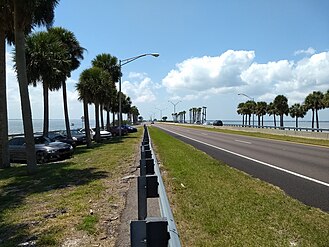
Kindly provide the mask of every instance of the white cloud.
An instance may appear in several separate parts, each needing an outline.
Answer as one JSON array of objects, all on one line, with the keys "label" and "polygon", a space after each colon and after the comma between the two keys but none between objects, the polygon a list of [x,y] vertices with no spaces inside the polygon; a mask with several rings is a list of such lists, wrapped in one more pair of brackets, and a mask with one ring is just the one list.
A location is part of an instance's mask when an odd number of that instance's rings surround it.
[{"label": "white cloud", "polygon": [[[216,95],[222,95],[230,93],[236,94],[240,92],[243,92],[254,97],[258,100],[272,101],[276,95],[283,94],[287,96],[290,102],[302,102],[306,95],[315,90],[326,91],[329,87],[329,52],[318,53],[306,58],[297,61],[279,60],[261,64],[254,61],[255,55],[254,51],[235,51],[229,50],[217,57],[205,57],[188,59],[176,65],[176,69],[169,72],[162,82],[164,87],[175,96],[181,99],[187,100],[204,99]],[[309,48],[307,51],[311,54],[313,49]]]},{"label": "white cloud", "polygon": [[229,50],[217,57],[212,57],[206,56],[199,58],[194,58],[188,59],[176,65],[177,69],[169,72],[162,82],[169,92],[174,92],[178,90],[189,90],[194,91],[207,90],[210,88],[218,88],[235,85],[239,85],[243,84],[239,75],[245,69],[249,66],[255,56],[253,51],[237,51]]},{"label": "white cloud", "polygon": [[122,83],[122,92],[123,92],[130,97],[133,103],[134,104],[139,103],[143,103],[152,102],[156,100],[156,94],[153,92],[161,86],[155,83],[144,73],[137,73],[133,72],[135,73],[130,73],[127,80]]},{"label": "white cloud", "polygon": [[310,47],[306,50],[298,50],[294,52],[295,57],[297,55],[305,54],[306,55],[312,55],[316,53],[316,50],[314,48]]}]

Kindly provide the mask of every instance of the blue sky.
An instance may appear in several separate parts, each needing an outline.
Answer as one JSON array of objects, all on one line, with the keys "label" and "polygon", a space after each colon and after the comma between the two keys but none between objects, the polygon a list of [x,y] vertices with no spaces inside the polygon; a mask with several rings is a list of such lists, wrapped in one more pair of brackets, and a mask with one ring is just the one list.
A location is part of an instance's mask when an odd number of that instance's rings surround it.
[{"label": "blue sky", "polygon": [[[91,61],[99,53],[109,53],[121,59],[132,57],[146,53],[156,52],[160,54],[158,58],[144,57],[126,65],[122,68],[123,75],[122,84],[123,91],[130,96],[144,118],[149,119],[151,115],[159,119],[162,108],[162,115],[171,118],[173,106],[168,100],[175,102],[182,101],[175,107],[177,112],[196,107],[207,106],[207,119],[217,119],[232,120],[242,118],[236,114],[237,103],[249,100],[237,93],[244,93],[258,101],[271,102],[277,94],[287,95],[290,104],[303,102],[305,96],[315,90],[325,91],[329,89],[329,16],[327,12],[329,8],[329,0],[278,0],[274,1],[254,0],[202,0],[169,0],[165,1],[153,0],[125,0],[119,1],[97,0],[92,2],[84,0],[62,0],[55,11],[55,26],[61,26],[75,33],[76,37],[87,51],[79,69],[73,72],[67,83],[68,89],[70,114],[71,118],[79,119],[82,115],[82,105],[77,99],[75,85],[82,70],[90,67]],[[10,59],[11,48],[8,47],[7,69],[8,73],[8,98],[9,118],[21,118],[20,113],[18,90]],[[42,88],[38,87],[30,89],[33,114],[33,118],[42,118]],[[63,115],[60,91],[50,94],[50,118],[61,119]],[[320,120],[329,120],[329,109],[320,111]],[[310,120],[310,114],[303,120]]]}]

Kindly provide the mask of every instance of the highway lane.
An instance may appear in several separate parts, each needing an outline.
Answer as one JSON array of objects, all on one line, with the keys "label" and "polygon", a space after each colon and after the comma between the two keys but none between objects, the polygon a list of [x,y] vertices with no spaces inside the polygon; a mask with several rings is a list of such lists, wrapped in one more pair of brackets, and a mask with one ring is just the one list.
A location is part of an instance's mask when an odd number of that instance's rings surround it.
[{"label": "highway lane", "polygon": [[223,161],[229,165],[270,183],[278,186],[291,196],[309,205],[317,207],[329,212],[329,149],[322,147],[258,138],[213,132],[212,131],[186,128],[177,125],[161,124],[157,123],[156,126],[166,131],[177,138],[186,142],[207,153],[217,159]]}]

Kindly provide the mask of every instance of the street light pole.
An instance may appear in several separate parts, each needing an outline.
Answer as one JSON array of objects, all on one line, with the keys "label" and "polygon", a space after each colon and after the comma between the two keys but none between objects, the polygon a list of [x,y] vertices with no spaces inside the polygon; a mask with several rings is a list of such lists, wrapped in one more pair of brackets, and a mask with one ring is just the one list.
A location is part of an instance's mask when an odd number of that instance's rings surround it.
[{"label": "street light pole", "polygon": [[160,121],[162,121],[162,111],[168,109],[166,108],[160,109],[156,107],[154,108],[160,111]]},{"label": "street light pole", "polygon": [[[243,93],[238,93],[238,95],[241,95],[246,97],[253,101],[255,103],[256,103],[254,99],[254,98],[251,97]],[[253,128],[254,126],[254,108],[253,110]]]},{"label": "street light pole", "polygon": [[119,68],[120,72],[119,83],[119,136],[121,137],[122,132],[121,134],[122,116],[122,102],[121,89],[122,75],[121,71],[123,66],[135,60],[145,56],[152,56],[157,57],[160,55],[157,53],[145,53],[147,54],[142,54],[137,56],[125,59],[119,60]]},{"label": "street light pole", "polygon": [[175,103],[171,102],[173,101],[168,100],[168,102],[169,102],[173,105],[174,109],[174,115],[176,112],[176,105],[181,102],[183,101],[179,101]]}]

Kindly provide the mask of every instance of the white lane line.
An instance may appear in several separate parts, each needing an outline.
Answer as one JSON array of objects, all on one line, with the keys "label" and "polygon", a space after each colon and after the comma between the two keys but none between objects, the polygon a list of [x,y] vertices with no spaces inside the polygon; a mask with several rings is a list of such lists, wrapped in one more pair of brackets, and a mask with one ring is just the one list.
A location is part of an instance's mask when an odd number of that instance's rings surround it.
[{"label": "white lane line", "polygon": [[244,141],[240,140],[236,140],[234,141],[246,144],[251,144],[251,142]]},{"label": "white lane line", "polygon": [[206,133],[201,133],[202,135],[207,136],[209,135]]},{"label": "white lane line", "polygon": [[287,173],[304,179],[323,185],[327,187],[329,187],[329,183],[324,182],[307,176],[279,167],[276,166],[265,162],[261,161],[255,159],[238,153],[222,148],[218,147],[214,145],[203,142],[198,140],[181,134],[174,131],[160,127],[158,127],[170,132],[171,132],[175,134],[191,140],[205,145],[209,146],[228,153],[238,156],[257,163],[270,167],[277,170],[282,171]]}]

